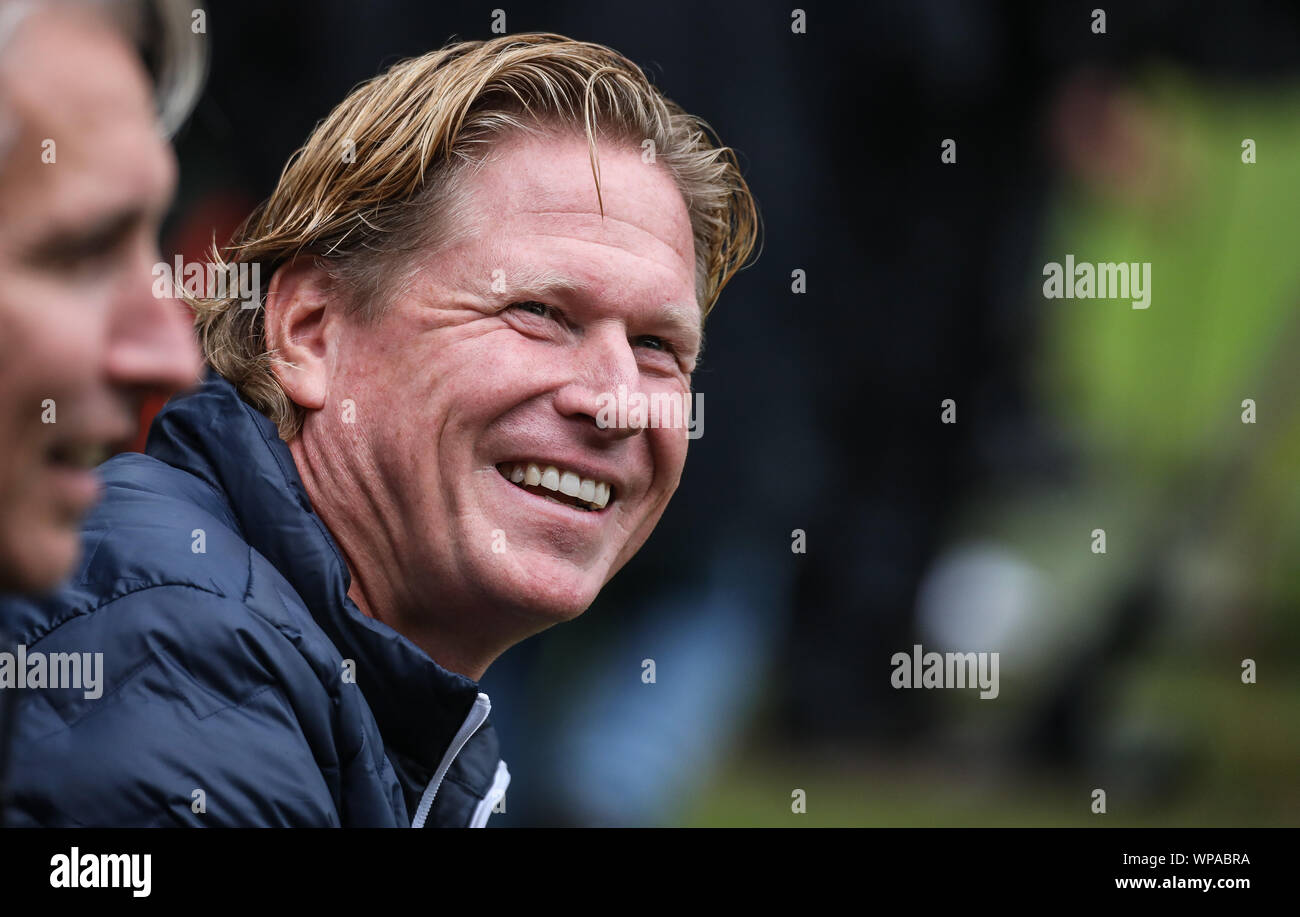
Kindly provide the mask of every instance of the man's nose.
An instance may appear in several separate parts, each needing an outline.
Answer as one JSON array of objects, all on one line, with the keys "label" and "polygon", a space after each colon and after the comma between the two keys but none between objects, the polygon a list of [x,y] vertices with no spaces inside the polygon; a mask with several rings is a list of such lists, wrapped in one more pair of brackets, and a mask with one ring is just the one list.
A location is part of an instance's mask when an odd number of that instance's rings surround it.
[{"label": "man's nose", "polygon": [[154,296],[151,271],[156,259],[142,266],[135,265],[116,290],[110,308],[107,371],[111,385],[160,392],[167,392],[194,384],[198,379],[202,365],[190,310],[183,302],[171,297]]},{"label": "man's nose", "polygon": [[555,402],[557,410],[565,417],[589,417],[594,426],[612,439],[624,439],[640,433],[643,427],[631,423],[640,417],[628,410],[629,399],[640,390],[640,373],[632,346],[622,332],[613,328],[589,333],[574,352],[573,379],[557,391]]}]

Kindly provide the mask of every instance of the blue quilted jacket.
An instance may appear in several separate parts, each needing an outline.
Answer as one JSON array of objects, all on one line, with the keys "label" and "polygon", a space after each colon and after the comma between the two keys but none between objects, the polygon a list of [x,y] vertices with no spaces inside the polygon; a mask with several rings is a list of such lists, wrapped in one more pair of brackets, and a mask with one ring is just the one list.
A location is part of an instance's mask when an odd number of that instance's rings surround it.
[{"label": "blue quilted jacket", "polygon": [[[444,669],[394,629],[363,615],[347,596],[350,578],[338,548],[309,501],[287,447],[267,418],[244,402],[228,382],[212,374],[196,392],[171,400],[151,427],[146,454],[121,454],[100,467],[106,496],[85,522],[81,569],[49,599],[0,601],[0,627],[10,645],[0,647],[0,687],[17,705],[9,748],[4,821],[19,826],[482,826],[510,780],[488,717],[491,702],[474,681]],[[85,654],[87,683],[95,653],[102,653],[98,689],[73,686],[70,653]],[[43,660],[43,685],[32,660]]]}]

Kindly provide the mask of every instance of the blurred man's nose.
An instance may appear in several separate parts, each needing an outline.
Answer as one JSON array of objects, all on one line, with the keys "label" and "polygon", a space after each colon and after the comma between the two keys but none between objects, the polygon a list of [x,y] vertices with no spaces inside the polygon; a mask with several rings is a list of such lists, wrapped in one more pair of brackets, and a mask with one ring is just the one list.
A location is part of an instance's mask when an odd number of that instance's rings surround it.
[{"label": "blurred man's nose", "polygon": [[640,374],[633,348],[621,331],[611,328],[590,332],[574,352],[574,377],[556,393],[556,408],[564,416],[587,417],[611,439],[622,439],[636,435],[642,428],[628,423],[627,410],[618,411],[621,396],[623,405],[640,387]]},{"label": "blurred man's nose", "polygon": [[154,296],[151,271],[154,262],[149,262],[142,270],[137,265],[117,288],[110,310],[107,371],[111,385],[156,392],[170,391],[191,385],[198,380],[202,364],[190,310],[183,302],[171,297]]}]

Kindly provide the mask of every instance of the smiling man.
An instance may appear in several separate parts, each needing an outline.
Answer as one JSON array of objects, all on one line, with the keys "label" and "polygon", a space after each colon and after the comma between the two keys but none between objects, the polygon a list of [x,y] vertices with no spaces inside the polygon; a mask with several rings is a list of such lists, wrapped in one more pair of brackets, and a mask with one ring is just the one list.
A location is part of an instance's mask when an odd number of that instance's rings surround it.
[{"label": "smiling man", "polygon": [[89,559],[71,585],[27,620],[60,620],[60,637],[105,648],[104,705],[67,692],[46,704],[47,722],[28,722],[11,801],[21,823],[109,825],[483,825],[509,782],[476,680],[507,647],[582,612],[653,531],[681,478],[688,442],[684,427],[611,426],[601,420],[601,400],[618,391],[687,397],[708,311],[755,245],[756,210],[731,151],[712,142],[706,125],[664,98],[627,59],[604,47],[540,33],[461,43],[401,64],[355,91],[320,125],[219,260],[258,264],[269,281],[261,307],[247,310],[236,298],[197,301],[199,337],[213,372],[197,393],[172,401],[156,419],[145,456],[120,456],[102,467],[108,494],[85,528]]},{"label": "smiling man", "polygon": [[[48,590],[72,570],[80,546],[80,520],[100,494],[93,467],[135,435],[140,400],[198,381],[199,356],[184,308],[174,299],[157,299],[150,293],[150,270],[158,258],[157,233],[177,181],[175,159],[160,129],[155,94],[171,118],[190,106],[196,86],[165,79],[155,92],[130,32],[147,28],[144,3],[0,0],[0,592]],[[175,15],[174,5],[162,4],[158,11]],[[155,53],[164,41],[145,41]],[[202,67],[189,53],[187,67]],[[151,23],[161,32],[165,16]],[[187,32],[188,8],[180,27]]]},{"label": "smiling man", "polygon": [[310,411],[289,448],[316,511],[331,530],[353,574],[352,597],[363,612],[389,624],[453,670],[476,679],[503,650],[547,626],[580,614],[649,535],[679,481],[688,444],[683,429],[603,428],[596,423],[600,394],[627,388],[687,395],[701,339],[691,226],[684,201],[668,172],[646,165],[637,149],[612,145],[600,155],[602,215],[593,182],[589,147],[583,135],[558,132],[499,141],[480,170],[460,180],[468,207],[459,227],[465,238],[413,259],[401,290],[364,332],[328,292],[327,273],[309,258],[281,271],[270,285],[266,340],[285,362],[275,375],[292,402]]}]

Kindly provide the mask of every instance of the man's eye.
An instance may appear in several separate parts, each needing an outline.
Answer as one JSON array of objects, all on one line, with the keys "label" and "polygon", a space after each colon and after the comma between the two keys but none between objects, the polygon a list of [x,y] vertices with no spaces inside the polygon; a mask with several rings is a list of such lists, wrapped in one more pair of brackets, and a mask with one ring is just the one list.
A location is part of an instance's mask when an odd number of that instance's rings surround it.
[{"label": "man's eye", "polygon": [[74,277],[106,272],[112,265],[117,252],[116,246],[102,244],[93,246],[79,245],[43,253],[37,260],[44,266],[51,270]]},{"label": "man's eye", "polygon": [[543,303],[535,301],[524,301],[511,304],[510,308],[519,309],[541,317],[551,317],[554,313],[553,308]]},{"label": "man's eye", "polygon": [[651,349],[671,353],[675,352],[673,345],[664,339],[656,336],[644,335],[633,339],[636,346],[646,346]]}]

